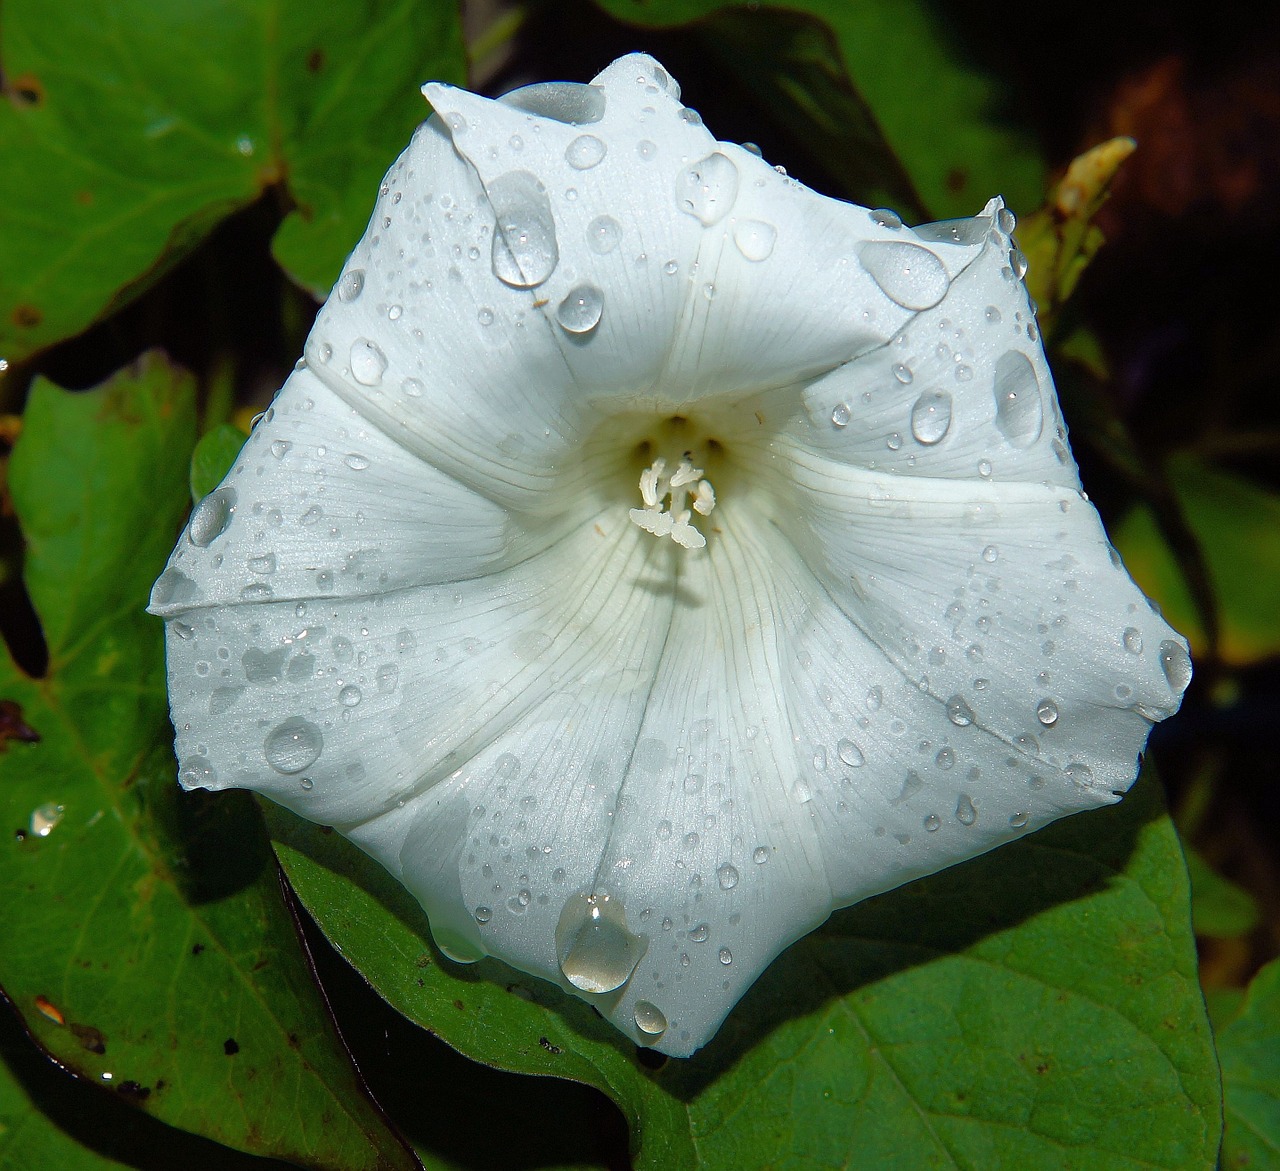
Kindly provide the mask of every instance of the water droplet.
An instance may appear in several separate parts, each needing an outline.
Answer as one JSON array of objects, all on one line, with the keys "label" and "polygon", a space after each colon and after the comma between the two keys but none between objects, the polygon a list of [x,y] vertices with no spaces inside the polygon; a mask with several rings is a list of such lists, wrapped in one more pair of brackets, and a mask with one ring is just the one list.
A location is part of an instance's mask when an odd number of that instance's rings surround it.
[{"label": "water droplet", "polygon": [[948,771],[955,765],[956,757],[954,750],[949,747],[944,747],[938,751],[935,757],[935,763],[942,771]]},{"label": "water droplet", "polygon": [[232,487],[221,487],[202,498],[192,511],[187,533],[189,542],[198,547],[207,547],[229,527],[234,514],[237,496]]},{"label": "water droplet", "polygon": [[874,712],[881,708],[883,701],[883,692],[881,687],[877,686],[870,689],[865,698],[865,705],[867,709]]},{"label": "water droplet", "polygon": [[638,1000],[634,1007],[634,1018],[637,1029],[644,1034],[651,1036],[659,1036],[666,1030],[668,1022],[664,1014],[653,1004],[646,1000]]},{"label": "water droplet", "polygon": [[717,877],[718,883],[721,889],[727,890],[731,889],[737,885],[739,880],[739,873],[733,865],[727,863],[720,866],[717,870]]},{"label": "water droplet", "polygon": [[727,948],[720,948],[718,955],[719,961],[722,965],[729,966],[732,962],[732,952]]},{"label": "water droplet", "polygon": [[989,564],[995,563],[998,558],[999,554],[998,548],[993,545],[987,545],[982,551],[982,557],[983,561]]},{"label": "water droplet", "polygon": [[292,446],[289,441],[276,439],[270,443],[270,451],[273,457],[277,459],[283,459]]},{"label": "water droplet", "polygon": [[728,214],[736,198],[740,174],[731,159],[722,153],[715,152],[680,173],[676,179],[677,203],[681,210],[696,217],[705,226],[715,225]]},{"label": "water droplet", "polygon": [[1131,654],[1138,655],[1142,653],[1144,646],[1142,634],[1137,628],[1129,627],[1124,630],[1122,640],[1125,651]]},{"label": "water droplet", "polygon": [[753,862],[759,865],[769,862],[770,853],[769,849],[764,846],[757,846],[753,852]]},{"label": "water droplet", "polygon": [[556,320],[566,332],[577,335],[587,334],[596,328],[601,319],[603,310],[603,295],[596,286],[589,284],[581,284],[570,290],[556,309]]},{"label": "water droplet", "polygon": [[901,307],[911,310],[924,310],[938,304],[945,296],[950,283],[945,267],[935,254],[920,246],[901,242],[869,241],[858,246],[858,258],[884,294]]},{"label": "water droplet", "polygon": [[847,426],[851,417],[851,411],[848,405],[843,402],[839,402],[833,407],[831,415],[831,421],[834,427],[839,428],[843,428]]},{"label": "water droplet", "polygon": [[687,124],[696,126],[702,124],[702,119],[700,115],[696,110],[686,107],[679,112],[680,119]]},{"label": "water droplet", "polygon": [[960,793],[955,815],[960,824],[968,826],[974,824],[977,816],[977,810],[968,794]]},{"label": "water droplet", "polygon": [[1036,707],[1036,717],[1044,727],[1052,727],[1058,722],[1059,712],[1055,703],[1051,699],[1045,698],[1039,701]]},{"label": "water droplet", "polygon": [[603,255],[612,252],[619,244],[622,237],[622,229],[618,221],[607,215],[602,215],[592,220],[587,227],[587,240],[591,249],[598,254]]},{"label": "water droplet", "polygon": [[946,703],[946,710],[948,718],[954,725],[962,727],[972,725],[975,719],[973,711],[962,697],[954,694]]},{"label": "water droplet", "polygon": [[1017,829],[1023,828],[1028,824],[1030,817],[1029,813],[1024,811],[1013,814],[1008,819],[1010,827]]},{"label": "water droplet", "polygon": [[775,246],[777,233],[776,228],[768,222],[757,220],[743,220],[735,226],[733,235],[734,243],[743,257],[749,261],[758,262],[765,260],[770,256]]},{"label": "water droplet", "polygon": [[388,319],[393,322],[399,320],[403,313],[403,307],[398,304],[394,304],[388,307],[387,313]]},{"label": "water droplet", "polygon": [[376,344],[366,338],[359,338],[352,345],[350,352],[350,366],[352,375],[357,382],[366,386],[375,386],[379,384],[388,364],[385,356]]},{"label": "water droplet", "polygon": [[894,210],[881,208],[872,210],[868,213],[871,220],[877,226],[891,230],[901,229],[903,222],[901,218]]},{"label": "water droplet", "polygon": [[981,478],[989,478],[992,474],[993,468],[991,462],[986,459],[978,460],[977,470]]},{"label": "water droplet", "polygon": [[364,289],[365,274],[363,269],[355,268],[346,271],[340,278],[337,288],[339,299],[344,302],[351,302],[356,300]]},{"label": "water droplet", "polygon": [[705,923],[700,923],[689,930],[688,937],[690,941],[698,943],[705,942],[709,937],[709,925]]},{"label": "water droplet", "polygon": [[1073,762],[1065,767],[1063,771],[1072,782],[1086,787],[1092,784],[1093,778],[1093,770],[1088,766],[1080,762]]},{"label": "water droplet", "polygon": [[275,573],[277,566],[277,560],[274,553],[265,553],[247,558],[247,569],[254,574],[267,575]]},{"label": "water droplet", "polygon": [[916,441],[924,445],[934,445],[941,441],[946,435],[950,427],[952,415],[952,398],[949,393],[940,390],[926,391],[916,401],[912,409],[910,421],[912,434]]},{"label": "water droplet", "polygon": [[274,596],[272,588],[265,583],[257,582],[246,585],[240,592],[240,597],[242,601],[254,603],[270,601]]},{"label": "water droplet", "polygon": [[599,138],[589,133],[574,138],[565,149],[565,157],[570,166],[577,170],[588,170],[598,165],[607,155],[607,145]]},{"label": "water droplet", "polygon": [[892,367],[892,372],[896,380],[904,385],[909,384],[913,381],[914,376],[912,370],[906,365],[902,363],[897,363]]},{"label": "water droplet", "polygon": [[1159,648],[1159,658],[1161,667],[1171,689],[1179,695],[1185,690],[1191,680],[1192,666],[1187,652],[1181,644],[1172,640],[1163,640]]},{"label": "water droplet", "polygon": [[991,228],[991,221],[989,217],[979,216],[932,222],[916,226],[912,230],[919,238],[928,242],[964,245],[977,245],[984,242]]},{"label": "water droplet", "polygon": [[65,807],[60,804],[49,802],[40,805],[32,811],[29,821],[29,831],[31,835],[40,838],[47,838],[62,820],[65,814]]},{"label": "water droplet", "polygon": [[1017,221],[1013,212],[1006,207],[1001,207],[997,213],[997,224],[1001,231],[1007,235],[1011,235],[1015,229]]},{"label": "water droplet", "polygon": [[657,148],[656,144],[649,140],[641,140],[637,145],[637,152],[642,160],[649,161],[653,159],[657,152]]},{"label": "water droplet", "polygon": [[1016,448],[1028,448],[1039,438],[1043,425],[1043,406],[1038,379],[1032,363],[1021,351],[1012,350],[1005,353],[997,362],[993,389],[996,407],[996,426],[1008,442]]},{"label": "water droplet", "polygon": [[941,818],[934,814],[929,814],[923,820],[923,826],[926,832],[932,833],[940,829],[942,823]]},{"label": "water droplet", "polygon": [[[1030,267],[1027,257],[1018,248],[1012,248],[1009,254],[1009,264],[1015,275],[1020,280],[1024,279]],[[1029,323],[1028,328],[1028,335],[1034,341],[1033,328]]]},{"label": "water droplet", "polygon": [[556,950],[562,972],[571,984],[583,991],[599,994],[613,991],[627,982],[646,949],[648,941],[629,932],[623,905],[605,893],[592,894],[578,893],[566,900],[555,931]]},{"label": "water droplet", "polygon": [[492,909],[484,905],[478,905],[474,911],[474,916],[477,922],[481,924],[488,923],[492,918]]},{"label": "water droplet", "polygon": [[550,203],[542,183],[529,171],[514,171],[500,176],[488,185],[487,192],[496,216],[496,224],[492,244],[492,265],[494,273],[503,283],[516,288],[535,288],[551,275],[559,261],[559,253]]},{"label": "water droplet", "polygon": [[402,384],[402,391],[407,397],[414,398],[421,397],[425,389],[423,382],[419,379],[410,377],[405,379]]},{"label": "water droplet", "polygon": [[862,767],[865,763],[865,757],[859,746],[850,739],[840,739],[836,746],[838,758],[847,766],[853,768]]},{"label": "water droplet", "polygon": [[315,762],[321,754],[323,743],[321,731],[316,725],[300,717],[293,717],[284,721],[269,733],[264,743],[264,754],[268,763],[278,772],[289,775],[301,772]]},{"label": "water droplet", "polygon": [[538,116],[570,125],[594,124],[603,118],[606,107],[606,96],[602,89],[593,85],[569,82],[540,82],[511,91],[498,100],[504,104]]},{"label": "water droplet", "polygon": [[362,693],[359,687],[353,684],[349,684],[341,688],[338,694],[339,703],[344,707],[351,708],[358,706],[362,698]]}]

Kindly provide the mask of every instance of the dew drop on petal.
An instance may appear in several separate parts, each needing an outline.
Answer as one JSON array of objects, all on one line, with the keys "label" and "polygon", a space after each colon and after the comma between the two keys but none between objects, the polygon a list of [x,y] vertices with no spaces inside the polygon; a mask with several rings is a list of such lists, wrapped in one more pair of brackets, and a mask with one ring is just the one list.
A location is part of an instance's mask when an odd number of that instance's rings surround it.
[{"label": "dew drop on petal", "polygon": [[572,140],[566,148],[565,157],[570,166],[577,170],[588,170],[598,165],[607,155],[607,147],[603,140],[592,134],[583,134]]},{"label": "dew drop on petal", "polygon": [[719,962],[723,965],[728,966],[732,964],[732,954],[729,948],[721,948],[718,954]]},{"label": "dew drop on petal", "polygon": [[365,455],[358,453],[349,453],[344,459],[345,465],[349,468],[356,471],[367,470],[371,464],[370,459]]},{"label": "dew drop on petal", "polygon": [[702,923],[695,926],[689,930],[688,937],[690,941],[698,943],[704,942],[710,937],[709,924]]},{"label": "dew drop on petal", "polygon": [[352,683],[341,688],[338,695],[339,702],[343,707],[352,708],[359,705],[363,696],[360,688]]},{"label": "dew drop on petal", "polygon": [[501,103],[538,116],[570,125],[584,125],[598,123],[604,116],[606,108],[606,95],[599,86],[570,82],[541,82],[525,86],[510,92],[498,99]]},{"label": "dew drop on petal", "polygon": [[840,739],[837,744],[837,755],[841,762],[852,768],[862,767],[865,763],[865,757],[859,746],[850,739]]},{"label": "dew drop on petal", "polygon": [[871,210],[868,214],[872,222],[877,226],[891,230],[896,230],[901,228],[903,224],[901,217],[891,209],[882,208]]},{"label": "dew drop on petal", "polygon": [[977,816],[977,811],[969,795],[962,793],[959,797],[955,814],[957,821],[966,826],[974,824]]},{"label": "dew drop on petal", "polygon": [[488,923],[492,918],[492,909],[485,905],[478,905],[474,911],[474,916],[477,922],[481,924]]},{"label": "dew drop on petal", "polygon": [[587,238],[590,248],[597,254],[604,255],[613,251],[622,239],[622,227],[612,216],[602,215],[590,221],[587,227]]},{"label": "dew drop on petal", "polygon": [[741,255],[749,261],[759,262],[768,258],[774,250],[777,233],[776,229],[772,224],[758,220],[744,220],[736,225],[733,235],[734,242]]},{"label": "dew drop on petal", "polygon": [[912,230],[917,237],[931,243],[941,243],[961,245],[977,245],[983,243],[990,231],[992,225],[989,217],[979,216],[932,222],[916,226]]},{"label": "dew drop on petal", "polygon": [[923,826],[926,832],[932,833],[940,829],[942,823],[941,818],[934,814],[929,814],[923,820]]},{"label": "dew drop on petal", "polygon": [[764,846],[759,846],[754,849],[752,857],[755,864],[760,865],[767,863],[770,856],[770,852],[768,848]]},{"label": "dew drop on petal", "polygon": [[556,309],[556,318],[561,327],[567,332],[580,335],[588,333],[595,329],[601,319],[604,305],[602,292],[595,286],[590,284],[581,284],[570,290]]},{"label": "dew drop on petal", "polygon": [[321,754],[323,743],[321,731],[316,725],[300,717],[293,717],[284,721],[269,733],[264,743],[264,754],[268,763],[278,772],[289,775],[301,772],[315,762]]},{"label": "dew drop on petal", "polygon": [[1050,699],[1046,698],[1040,700],[1036,707],[1036,715],[1039,722],[1046,727],[1051,727],[1057,723],[1059,716],[1057,705]]},{"label": "dew drop on petal", "polygon": [[964,699],[958,695],[953,695],[946,701],[946,710],[948,718],[954,725],[962,727],[973,724],[975,718],[972,710]]},{"label": "dew drop on petal", "polygon": [[634,1019],[638,1031],[647,1035],[656,1037],[665,1032],[668,1024],[666,1017],[654,1004],[646,1000],[638,1000],[634,1007]]},{"label": "dew drop on petal", "polygon": [[682,211],[694,216],[705,226],[715,225],[729,213],[736,198],[739,182],[739,173],[733,161],[723,153],[715,152],[679,173],[676,184],[677,204]]},{"label": "dew drop on petal", "polygon": [[1159,648],[1159,659],[1162,670],[1171,689],[1177,694],[1181,694],[1189,684],[1192,673],[1191,663],[1187,652],[1181,644],[1172,640],[1163,640]]},{"label": "dew drop on petal", "polygon": [[487,186],[487,193],[497,218],[492,245],[492,266],[494,274],[504,283],[515,288],[532,288],[544,282],[557,267],[559,256],[554,220],[546,191],[538,178],[528,171],[513,171],[500,176]]},{"label": "dew drop on petal", "polygon": [[355,268],[347,271],[341,276],[337,288],[339,299],[344,302],[351,302],[356,300],[364,289],[365,275],[363,269]]},{"label": "dew drop on petal", "polygon": [[562,972],[571,984],[583,991],[599,994],[613,991],[627,982],[646,949],[646,941],[630,932],[622,904],[605,893],[594,894],[578,893],[566,900],[555,931],[556,952]]},{"label": "dew drop on petal", "polygon": [[834,427],[841,429],[847,426],[851,417],[851,412],[849,407],[845,402],[840,402],[833,407],[831,415],[831,422]]},{"label": "dew drop on petal", "polygon": [[952,415],[952,397],[948,392],[938,390],[924,392],[916,401],[911,412],[911,432],[916,441],[923,445],[930,446],[938,443],[945,437],[950,427]]},{"label": "dew drop on petal", "polygon": [[920,246],[894,241],[867,241],[858,247],[858,259],[884,294],[901,307],[911,310],[925,310],[937,304],[945,297],[950,284],[945,267],[934,253]]},{"label": "dew drop on petal", "polygon": [[1039,438],[1043,427],[1043,404],[1039,384],[1034,367],[1026,355],[1019,351],[1012,350],[1005,353],[996,364],[993,390],[996,408],[996,426],[1005,439],[1015,448],[1028,448]]},{"label": "dew drop on petal", "polygon": [[234,488],[222,486],[207,495],[193,508],[187,532],[189,542],[198,547],[206,547],[225,532],[232,521],[237,497]]},{"label": "dew drop on petal", "polygon": [[350,366],[353,378],[362,385],[373,386],[380,384],[388,363],[384,354],[374,342],[364,338],[358,338],[352,345],[350,353]]},{"label": "dew drop on petal", "polygon": [[727,863],[720,866],[717,870],[717,880],[721,889],[727,890],[731,889],[737,885],[739,880],[739,873],[733,865]]},{"label": "dew drop on petal", "polygon": [[1136,628],[1130,627],[1124,630],[1122,638],[1124,648],[1126,652],[1135,655],[1141,654],[1144,648],[1142,633]]}]

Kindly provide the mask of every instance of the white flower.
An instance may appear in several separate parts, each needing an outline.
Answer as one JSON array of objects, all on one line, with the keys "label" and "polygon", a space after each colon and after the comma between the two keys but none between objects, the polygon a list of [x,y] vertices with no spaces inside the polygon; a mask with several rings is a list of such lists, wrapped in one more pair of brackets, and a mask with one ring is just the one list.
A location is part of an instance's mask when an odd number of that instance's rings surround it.
[{"label": "white flower", "polygon": [[1125,575],[1079,485],[1001,200],[973,219],[920,228],[812,193],[739,146],[715,141],[654,60],[630,55],[586,85],[535,85],[495,103],[439,84],[424,89],[436,111],[386,177],[370,226],[316,323],[299,364],[220,488],[199,504],[151,600],[167,621],[171,701],[184,786],[251,788],[345,834],[399,877],[423,903],[442,951],[459,960],[490,954],[583,996],[633,1039],[679,1056],[696,1050],[778,952],[844,906],[995,847],[1064,814],[1112,802],[1129,786],[1151,723],[1174,712],[1191,673],[1186,648]]}]

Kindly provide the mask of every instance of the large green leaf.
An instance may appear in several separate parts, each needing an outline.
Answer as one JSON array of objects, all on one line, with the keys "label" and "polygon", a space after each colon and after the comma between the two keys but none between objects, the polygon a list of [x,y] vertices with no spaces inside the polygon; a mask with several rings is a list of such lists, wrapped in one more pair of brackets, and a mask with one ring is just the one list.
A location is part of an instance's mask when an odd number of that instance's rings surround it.
[{"label": "large green leaf", "polygon": [[[1171,460],[1167,475],[1188,527],[1202,549],[1218,608],[1222,656],[1232,663],[1250,663],[1280,652],[1280,609],[1275,605],[1275,583],[1280,577],[1280,497],[1238,476],[1212,468],[1195,456],[1185,455]],[[1169,622],[1188,636],[1194,654],[1206,647],[1205,633],[1179,560],[1162,533],[1149,506],[1135,506],[1112,535],[1131,573],[1144,591],[1159,602]]]},{"label": "large green leaf", "polygon": [[1247,1168],[1251,1171],[1273,1171],[1280,1166],[1280,959],[1264,967],[1251,983],[1239,1015],[1221,1032],[1218,1042],[1226,1093],[1226,1125],[1222,1165],[1225,1171]]},{"label": "large green leaf", "polygon": [[[825,155],[841,149],[838,133],[832,134],[830,93],[844,88],[830,79],[846,74],[886,143],[919,195],[919,207],[903,206],[904,213],[928,212],[939,217],[973,215],[991,195],[1001,193],[1017,211],[1030,212],[1044,197],[1044,166],[1029,135],[1017,129],[1002,86],[965,51],[964,28],[950,24],[940,7],[918,0],[792,0],[767,6],[734,4],[729,0],[597,0],[609,13],[625,21],[664,27],[705,20],[693,29],[760,96],[762,106],[791,125],[799,141],[817,136]],[[779,13],[821,21],[835,38],[832,50],[826,52],[808,37],[780,31]],[[844,151],[864,150],[870,138],[864,113],[842,100],[834,105],[850,123]],[[780,44],[783,59],[802,58],[801,85],[793,66],[770,65],[767,59]],[[989,24],[968,28],[969,35],[990,36]],[[813,77],[828,76],[814,101]],[[893,184],[892,173],[880,168],[879,182]],[[866,199],[870,191],[857,186],[848,193]],[[841,159],[832,168],[841,174]]]},{"label": "large green leaf", "polygon": [[442,960],[430,945],[424,915],[404,889],[341,838],[274,809],[267,819],[290,880],[331,940],[381,993],[406,1015],[477,1060],[528,1073],[557,1075],[593,1084],[616,1099],[630,1122],[639,1167],[661,1169],[845,1166],[876,1168],[1211,1168],[1221,1134],[1218,1071],[1197,978],[1186,874],[1177,840],[1153,781],[1146,779],[1116,808],[1076,817],[999,851],[846,911],[784,954],[738,1007],[713,1043],[689,1061],[669,1061],[656,1068],[582,1003],[489,960],[468,969]]},{"label": "large green leaf", "polygon": [[294,206],[276,239],[276,254],[291,274],[311,288],[327,288],[366,221],[379,178],[428,111],[416,88],[426,79],[462,80],[463,58],[456,6],[415,0],[362,0],[330,5],[294,0],[7,0],[0,12],[0,64],[10,100],[0,103],[0,260],[0,353],[13,360],[75,333],[134,295],[202,238],[218,220],[278,184]]},{"label": "large green leaf", "polygon": [[187,505],[187,467],[195,432],[192,381],[154,357],[92,392],[72,395],[40,380],[34,387],[9,470],[10,489],[27,541],[26,582],[48,644],[48,669],[43,678],[29,678],[4,655],[0,665],[0,696],[21,734],[0,750],[0,822],[8,837],[0,856],[0,981],[40,1045],[65,1065],[167,1122],[245,1150],[287,1158],[307,1167],[407,1168],[415,1163],[367,1100],[330,1024],[283,902],[260,818],[247,795],[180,797],[169,745],[161,633],[142,609]]}]

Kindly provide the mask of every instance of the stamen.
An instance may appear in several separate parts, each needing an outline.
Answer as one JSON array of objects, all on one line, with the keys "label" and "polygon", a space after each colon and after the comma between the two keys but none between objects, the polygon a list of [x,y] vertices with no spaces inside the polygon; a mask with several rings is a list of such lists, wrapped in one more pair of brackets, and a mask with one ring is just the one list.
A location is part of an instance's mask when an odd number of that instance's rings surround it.
[{"label": "stamen", "polygon": [[692,509],[704,516],[711,512],[716,502],[714,490],[709,482],[702,478],[704,470],[693,465],[690,453],[685,453],[675,470],[668,476],[666,461],[660,457],[641,473],[639,486],[645,508],[632,508],[628,513],[632,522],[656,537],[670,536],[677,544],[687,549],[704,548],[707,540],[692,524],[688,498],[692,495]]}]

